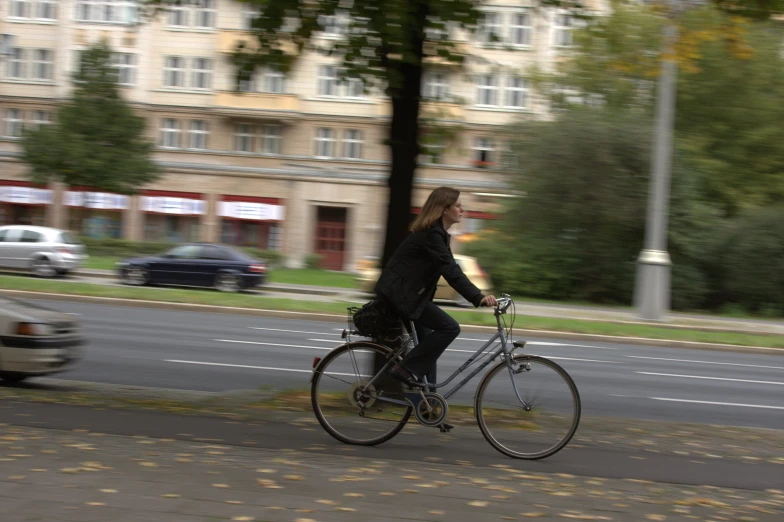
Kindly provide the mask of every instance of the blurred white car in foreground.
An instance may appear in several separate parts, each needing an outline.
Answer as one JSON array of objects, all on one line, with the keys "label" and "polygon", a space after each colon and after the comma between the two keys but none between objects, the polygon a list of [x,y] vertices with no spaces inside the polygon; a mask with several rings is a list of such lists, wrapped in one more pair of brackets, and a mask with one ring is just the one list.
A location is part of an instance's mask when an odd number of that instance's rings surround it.
[{"label": "blurred white car in foreground", "polygon": [[10,382],[19,382],[29,377],[47,375],[70,369],[81,357],[84,343],[81,326],[74,316],[66,314],[7,296],[0,295],[0,379]]}]

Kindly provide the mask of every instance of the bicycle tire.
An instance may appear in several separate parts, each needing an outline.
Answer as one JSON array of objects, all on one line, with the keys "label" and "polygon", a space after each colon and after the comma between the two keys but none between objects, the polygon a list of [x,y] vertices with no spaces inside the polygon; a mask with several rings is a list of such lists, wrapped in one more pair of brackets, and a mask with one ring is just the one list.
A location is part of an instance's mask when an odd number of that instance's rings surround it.
[{"label": "bicycle tire", "polygon": [[[537,378],[541,375],[551,388],[560,381],[550,379],[544,369],[548,368],[561,378],[569,392],[571,399],[571,406],[565,403],[568,399],[561,397],[564,414],[560,416],[536,405],[536,413],[530,405],[536,400],[530,397],[529,410],[522,407],[519,398],[514,395],[512,404],[488,399],[486,395],[499,372],[508,369],[507,363],[503,360],[489,370],[478,386],[474,400],[475,415],[481,432],[487,441],[498,451],[512,458],[535,460],[545,458],[556,453],[565,447],[575,434],[579,424],[581,413],[581,402],[578,390],[573,380],[563,368],[551,360],[539,356],[518,354],[514,356],[515,363],[532,365],[530,369],[515,375],[510,372],[509,382],[512,382],[514,375],[530,376],[535,366]],[[537,445],[544,447],[536,451],[527,451],[511,447],[509,443],[502,443],[499,439],[500,434],[509,435],[510,439],[523,439],[523,435],[528,435],[532,441],[536,438],[546,441]],[[545,420],[566,427],[563,429],[559,428],[558,440],[551,444],[547,440],[547,436],[541,433]],[[509,409],[499,413],[489,407],[490,402],[506,405]],[[508,394],[501,384],[498,389],[494,386],[490,393]],[[488,426],[488,413],[492,421],[493,427]],[[514,386],[518,388],[523,387],[515,382]],[[503,427],[495,428],[496,424]],[[522,442],[517,442],[518,448]],[[557,403],[558,399],[552,399]]]},{"label": "bicycle tire", "polygon": [[[389,419],[360,416],[360,407],[352,402],[352,395],[357,403],[355,394],[358,383],[369,378],[355,372],[353,384],[336,377],[335,380],[349,384],[348,394],[343,398],[340,393],[330,393],[326,391],[322,394],[322,386],[327,389],[324,378],[331,376],[328,368],[332,365],[339,366],[333,375],[346,376],[341,370],[339,361],[341,357],[352,351],[365,351],[382,357],[384,362],[394,355],[394,351],[383,345],[363,341],[347,343],[337,347],[329,352],[315,369],[311,382],[311,401],[314,413],[321,426],[334,438],[347,444],[370,446],[382,443],[390,439],[400,432],[407,423],[412,412],[411,406],[394,405],[377,399],[370,405],[383,404],[395,412],[383,412]],[[384,423],[378,422],[373,425],[382,427],[374,428],[365,425],[366,430],[374,433],[384,431],[379,435],[362,438],[345,433],[346,429],[341,424],[361,427],[361,419],[383,421],[389,425],[389,430],[383,431]],[[335,420],[329,421],[332,417],[325,413],[328,409],[324,403],[329,401],[336,402],[340,411],[335,415],[335,419],[346,420],[354,418],[353,422],[340,423]],[[395,387],[390,396],[397,392],[400,385],[386,378],[390,388]],[[356,355],[354,354],[353,367],[357,368]]]}]

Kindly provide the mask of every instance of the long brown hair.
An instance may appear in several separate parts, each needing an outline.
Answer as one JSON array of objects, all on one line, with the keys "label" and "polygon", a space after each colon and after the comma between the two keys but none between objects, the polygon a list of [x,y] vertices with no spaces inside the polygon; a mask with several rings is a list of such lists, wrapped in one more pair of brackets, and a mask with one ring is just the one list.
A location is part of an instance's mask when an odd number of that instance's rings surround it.
[{"label": "long brown hair", "polygon": [[418,232],[428,229],[435,223],[442,218],[444,212],[447,208],[456,203],[460,195],[459,191],[450,187],[439,187],[430,194],[423,207],[411,226],[411,232]]}]

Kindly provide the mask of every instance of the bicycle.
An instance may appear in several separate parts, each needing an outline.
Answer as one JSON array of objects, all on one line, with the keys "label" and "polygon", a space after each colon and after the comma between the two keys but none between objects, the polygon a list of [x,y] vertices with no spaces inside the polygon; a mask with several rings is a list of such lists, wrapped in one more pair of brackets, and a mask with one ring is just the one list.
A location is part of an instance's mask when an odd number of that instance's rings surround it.
[{"label": "bicycle", "polygon": [[[347,342],[333,349],[324,358],[314,357],[311,381],[311,401],[315,415],[322,427],[337,440],[354,445],[376,445],[389,440],[403,429],[413,413],[417,421],[424,426],[443,427],[449,409],[447,400],[487,366],[501,358],[484,376],[477,387],[473,401],[474,416],[485,439],[497,450],[510,457],[522,459],[541,459],[552,455],[567,445],[577,430],[581,413],[580,397],[574,381],[561,366],[542,356],[513,353],[525,346],[525,342],[510,341],[514,324],[514,303],[510,296],[502,294],[494,311],[498,331],[442,383],[425,383],[424,389],[407,389],[386,375],[392,364],[400,360],[411,343],[418,344],[412,323],[404,324],[407,335],[399,335],[393,343],[370,340],[351,341],[351,336],[359,333],[352,329],[351,314],[353,309],[349,307],[349,327],[342,333]],[[441,395],[433,391],[446,386],[464,371],[478,364],[462,381]],[[511,323],[508,330],[503,317],[512,305]],[[495,342],[499,345],[487,351]],[[502,378],[508,373],[509,379]]]}]

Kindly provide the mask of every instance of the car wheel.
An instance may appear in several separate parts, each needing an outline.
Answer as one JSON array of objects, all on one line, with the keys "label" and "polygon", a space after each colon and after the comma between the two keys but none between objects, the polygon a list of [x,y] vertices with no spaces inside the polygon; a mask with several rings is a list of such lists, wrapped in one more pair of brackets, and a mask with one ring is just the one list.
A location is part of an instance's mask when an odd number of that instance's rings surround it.
[{"label": "car wheel", "polygon": [[46,258],[42,257],[33,260],[31,267],[34,274],[39,277],[50,278],[56,276],[56,269],[52,265],[50,261]]},{"label": "car wheel", "polygon": [[220,291],[225,292],[238,292],[241,288],[239,277],[235,275],[226,273],[222,273],[217,275],[215,282],[215,288]]},{"label": "car wheel", "polygon": [[134,286],[143,286],[147,284],[149,280],[148,271],[142,267],[130,267],[123,270],[122,278],[123,283]]},{"label": "car wheel", "polygon": [[18,383],[23,381],[29,376],[24,374],[11,372],[0,372],[0,379],[10,383]]}]

